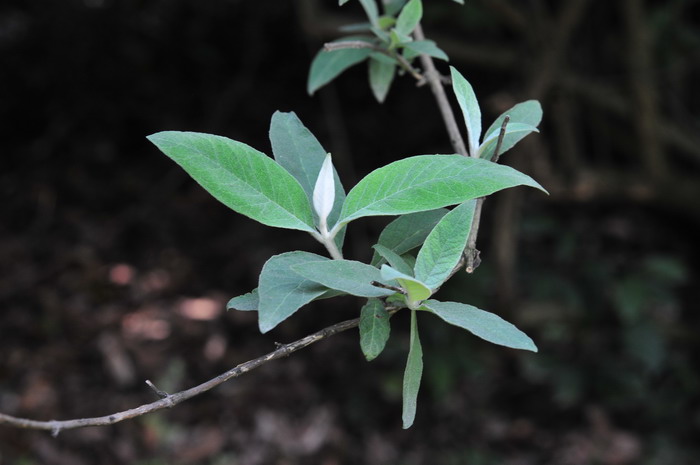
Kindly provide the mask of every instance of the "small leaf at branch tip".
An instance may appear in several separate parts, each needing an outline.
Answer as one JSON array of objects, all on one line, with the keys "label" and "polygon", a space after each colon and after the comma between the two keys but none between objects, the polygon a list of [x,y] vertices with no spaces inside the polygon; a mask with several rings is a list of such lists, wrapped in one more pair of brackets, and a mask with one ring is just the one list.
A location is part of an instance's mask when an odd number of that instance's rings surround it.
[{"label": "small leaf at branch tip", "polygon": [[318,175],[313,194],[313,200],[314,208],[319,217],[319,224],[322,233],[327,233],[327,219],[333,207],[335,199],[335,188],[334,173],[331,154],[328,153],[322,165]]}]

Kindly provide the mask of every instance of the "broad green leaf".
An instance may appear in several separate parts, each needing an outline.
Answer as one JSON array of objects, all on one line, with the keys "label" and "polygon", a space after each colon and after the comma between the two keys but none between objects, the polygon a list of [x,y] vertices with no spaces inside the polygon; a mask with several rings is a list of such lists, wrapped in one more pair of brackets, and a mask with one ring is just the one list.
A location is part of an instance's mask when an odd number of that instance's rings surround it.
[{"label": "broad green leaf", "polygon": [[414,275],[413,274],[413,267],[408,264],[405,259],[390,249],[380,244],[373,245],[374,250],[394,268],[400,272],[410,276]]},{"label": "broad green leaf", "polygon": [[409,308],[413,309],[417,309],[423,301],[429,298],[432,293],[429,287],[424,283],[410,275],[405,274],[387,265],[382,265],[381,270],[381,276],[383,280],[388,281],[394,280],[398,282],[401,287],[406,291],[406,302]]},{"label": "broad green leaf", "polygon": [[359,327],[360,337],[360,345],[363,353],[368,361],[375,359],[383,350],[390,335],[390,316],[380,300],[372,298],[362,307],[361,311]]},{"label": "broad green leaf", "polygon": [[[517,104],[499,116],[485,133],[483,146],[488,138],[497,138],[504,119],[506,115],[511,116],[507,128],[507,134],[504,138],[499,155],[507,151],[523,138],[529,134],[529,132],[520,130],[511,129],[512,126],[520,124],[534,128],[538,126],[542,118],[542,109],[540,103],[534,99]],[[495,144],[494,144],[489,153],[482,148],[480,158],[492,159]]]},{"label": "broad green leaf", "polygon": [[233,309],[241,311],[257,311],[259,307],[259,298],[258,289],[256,288],[250,292],[230,299],[226,306],[227,310]]},{"label": "broad green leaf", "polygon": [[315,230],[311,208],[302,188],[297,181],[286,170],[262,153],[244,144],[224,137],[200,133],[167,131],[151,135],[148,139],[183,168],[194,179],[218,200],[233,210],[268,226],[299,230],[311,232]]},{"label": "broad green leaf", "polygon": [[[520,140],[532,132],[538,132],[536,127],[521,123],[511,123],[509,122],[506,127],[505,133],[501,147],[499,151],[499,156],[503,154],[507,149],[511,148]],[[498,139],[500,136],[500,131],[491,134],[485,138],[478,150],[477,156],[484,159],[491,160],[494,158],[496,148],[498,144]]]},{"label": "broad green leaf", "polygon": [[371,24],[376,27],[379,27],[378,15],[379,16],[377,4],[375,0],[359,0]]},{"label": "broad green leaf", "polygon": [[411,314],[410,347],[403,379],[403,403],[402,414],[403,428],[406,429],[412,426],[415,418],[417,406],[417,396],[419,391],[423,368],[423,355],[417,325],[417,313],[414,309]]},{"label": "broad green leaf", "polygon": [[407,36],[412,33],[415,28],[420,21],[422,16],[422,5],[421,0],[410,0],[403,8],[397,19],[395,28],[399,34]]},{"label": "broad green leaf", "polygon": [[[391,250],[397,254],[401,255],[421,245],[438,222],[449,210],[442,208],[440,209],[427,211],[404,215],[400,216],[385,227],[378,239],[378,244],[383,246]],[[372,259],[371,264],[375,266],[379,264],[380,260],[379,254],[375,253]]]},{"label": "broad green leaf", "polygon": [[395,25],[396,21],[395,17],[384,15],[386,16],[380,16],[378,22],[378,27],[383,30],[387,30],[391,27]]},{"label": "broad green leaf", "polygon": [[396,66],[392,63],[388,64],[382,61],[370,57],[368,63],[369,83],[373,94],[379,103],[383,103],[385,99],[394,78]]},{"label": "broad green leaf", "polygon": [[306,252],[296,251],[285,253],[271,257],[265,264],[260,275],[258,291],[260,296],[259,309],[259,326],[262,333],[267,332],[293,314],[300,308],[313,300],[323,296],[329,289],[294,272],[293,266],[309,262],[318,263],[331,260],[324,257]]},{"label": "broad green leaf", "polygon": [[331,81],[345,70],[352,66],[365,60],[372,51],[368,48],[361,48],[357,49],[343,49],[332,51],[319,51],[313,60],[311,65],[307,87],[307,91],[311,96],[317,90]]},{"label": "broad green leaf", "polygon": [[[313,197],[313,191],[320,170],[326,157],[327,153],[316,138],[303,124],[294,112],[282,112],[278,111],[273,114],[271,121],[269,135],[275,160],[298,180],[311,204]],[[331,228],[336,223],[345,198],[345,192],[337,173],[334,168],[335,198],[333,208],[328,218],[328,224]],[[345,234],[340,234],[337,238],[342,238]],[[342,247],[342,241],[337,246]],[[315,219],[317,215],[313,211]]]},{"label": "broad green leaf", "polygon": [[435,42],[431,40],[422,40],[418,41],[414,41],[404,44],[405,48],[410,50],[415,53],[415,55],[421,54],[425,54],[445,61],[449,61],[447,54],[439,48],[437,46]]},{"label": "broad green leaf", "polygon": [[442,285],[459,261],[466,246],[471,227],[476,204],[476,200],[470,200],[456,207],[443,217],[428,236],[418,254],[415,267],[415,277],[422,281],[431,289],[435,289]]},{"label": "broad green leaf", "polygon": [[510,120],[509,124],[514,123],[521,123],[536,127],[538,126],[541,121],[543,113],[540,103],[536,100],[529,100],[517,104],[508,110],[502,113],[491,125],[485,132],[485,137],[487,137],[494,133],[498,134],[502,125],[502,123],[506,115],[510,116]]},{"label": "broad green leaf", "polygon": [[537,352],[537,348],[531,338],[514,326],[497,315],[479,309],[470,305],[454,302],[442,302],[434,300],[426,300],[421,309],[427,309],[448,323],[460,327],[489,342],[507,347]]},{"label": "broad green leaf", "polygon": [[349,193],[343,206],[338,224],[345,224],[360,217],[387,215],[397,215],[435,209],[464,202],[471,199],[482,197],[503,189],[519,185],[525,185],[545,190],[531,178],[509,167],[479,159],[452,155],[421,155],[400,160],[373,171],[360,181]]},{"label": "broad green leaf", "polygon": [[294,273],[328,288],[345,292],[349,294],[364,297],[380,297],[393,294],[393,291],[371,285],[371,281],[382,281],[379,269],[360,262],[348,260],[324,260],[322,261],[307,261],[291,267]]},{"label": "broad green leaf", "polygon": [[478,149],[482,126],[481,123],[481,113],[477,99],[472,87],[469,83],[454,67],[450,66],[452,83],[453,90],[463,114],[468,134],[469,154],[475,157]]}]

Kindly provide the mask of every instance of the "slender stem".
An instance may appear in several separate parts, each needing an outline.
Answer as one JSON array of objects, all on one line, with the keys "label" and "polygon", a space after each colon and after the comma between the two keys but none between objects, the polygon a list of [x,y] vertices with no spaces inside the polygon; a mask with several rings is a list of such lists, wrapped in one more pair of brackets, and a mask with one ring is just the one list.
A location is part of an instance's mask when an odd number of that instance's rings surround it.
[{"label": "slender stem", "polygon": [[[456,153],[468,157],[468,153],[451,107],[445,92],[440,76],[435,67],[433,60],[429,55],[421,54],[420,59],[425,69],[424,73],[437,103],[448,133],[452,146]],[[421,26],[422,25],[418,24],[413,33],[417,40],[426,40]]]},{"label": "slender stem", "polygon": [[334,51],[344,49],[356,49],[367,48],[385,55],[397,60],[400,66],[406,71],[415,79],[421,83],[425,78],[401,55],[374,44],[367,42],[357,40],[359,41],[347,41],[324,43],[324,50],[329,51]]},{"label": "slender stem", "polygon": [[[326,338],[355,327],[359,326],[359,318],[337,323],[289,344],[280,345],[277,349],[261,357],[242,363],[220,375],[192,388],[172,394],[168,394],[156,389],[154,390],[162,399],[127,410],[99,417],[57,421],[58,420],[40,421],[15,417],[0,413],[0,424],[29,429],[48,430],[56,437],[62,430],[79,428],[89,426],[100,426],[111,425],[129,419],[157,411],[166,408],[170,408],[182,402],[207,391],[227,381],[259,367],[268,362],[281,358]],[[393,307],[386,310],[396,311]],[[149,387],[153,388],[150,382]]]},{"label": "slender stem", "polygon": [[335,227],[329,232],[327,232],[327,228],[324,228],[324,232],[320,233],[316,231],[310,232],[311,236],[315,238],[319,242],[326,248],[330,255],[334,260],[342,260],[343,258],[342,252],[338,248],[334,240],[337,231]]}]

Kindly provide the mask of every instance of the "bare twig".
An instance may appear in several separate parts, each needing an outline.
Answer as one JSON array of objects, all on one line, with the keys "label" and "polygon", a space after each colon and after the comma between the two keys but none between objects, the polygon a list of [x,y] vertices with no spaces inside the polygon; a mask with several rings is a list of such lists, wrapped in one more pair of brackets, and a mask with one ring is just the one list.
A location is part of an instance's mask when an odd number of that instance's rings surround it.
[{"label": "bare twig", "polygon": [[363,41],[342,41],[338,42],[330,42],[324,44],[324,51],[334,51],[344,49],[359,49],[366,48],[383,54],[397,60],[401,67],[420,83],[424,81],[424,77],[401,55],[397,53],[393,53],[386,49],[371,43]]},{"label": "bare twig", "polygon": [[[431,90],[436,100],[448,133],[452,145],[457,154],[468,156],[468,153],[452,110],[443,87],[440,76],[435,67],[433,60],[429,55],[421,54],[420,58],[424,68],[424,74],[430,85]],[[417,40],[426,40],[420,24],[416,26],[413,34]]]},{"label": "bare twig", "polygon": [[[52,435],[56,436],[63,430],[92,426],[102,426],[109,425],[167,408],[170,408],[182,402],[205,392],[229,380],[237,377],[273,360],[279,359],[319,341],[359,325],[359,318],[338,323],[291,343],[280,345],[276,350],[258,358],[242,363],[226,372],[199,385],[173,394],[168,394],[159,390],[151,383],[147,381],[148,386],[161,398],[154,402],[131,409],[99,417],[77,419],[58,421],[59,420],[41,421],[15,417],[0,413],[0,425],[4,424],[20,428],[52,431]],[[396,308],[387,308],[391,313],[396,312]]]}]

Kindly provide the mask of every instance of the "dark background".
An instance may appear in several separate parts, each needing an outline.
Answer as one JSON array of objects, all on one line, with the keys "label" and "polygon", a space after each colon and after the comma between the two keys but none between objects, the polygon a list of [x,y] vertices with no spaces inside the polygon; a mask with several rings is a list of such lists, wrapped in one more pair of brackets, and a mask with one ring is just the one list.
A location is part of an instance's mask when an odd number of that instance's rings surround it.
[{"label": "dark background", "polygon": [[[484,262],[473,276],[458,275],[439,296],[497,312],[533,336],[541,351],[535,355],[494,346],[426,316],[420,320],[426,367],[415,426],[406,432],[400,428],[400,389],[408,339],[405,314],[395,318],[388,349],[371,364],[364,361],[353,330],[281,359],[171,410],[108,427],[66,431],[58,436],[0,426],[0,464],[391,464],[699,464],[698,286],[700,121],[699,115],[700,43],[697,1],[548,1],[469,0],[466,7],[449,1],[425,0],[424,30],[451,56],[451,61],[474,85],[487,125],[502,111],[523,99],[538,98],[545,108],[541,134],[531,136],[501,160],[535,177],[552,195],[520,188],[487,199],[479,244]],[[372,169],[408,155],[452,152],[432,95],[405,76],[396,82],[383,106],[373,101],[363,66],[355,67],[311,98],[305,92],[309,62],[322,43],[337,37],[337,26],[363,20],[357,1],[338,9],[335,1],[95,0],[53,2],[5,0],[0,7],[0,128],[3,164],[0,177],[0,412],[43,420],[104,415],[155,400],[144,379],[170,391],[184,389],[315,330],[358,314],[360,301],[348,297],[314,303],[265,336],[258,332],[254,313],[225,313],[226,299],[252,289],[262,265],[271,255],[294,249],[324,252],[304,233],[267,228],[222,207],[144,137],[168,129],[210,132],[227,136],[269,153],[268,124],[274,110],[295,111],[333,156],[347,190]],[[364,260],[386,218],[353,222],[346,242],[348,258]]]}]

